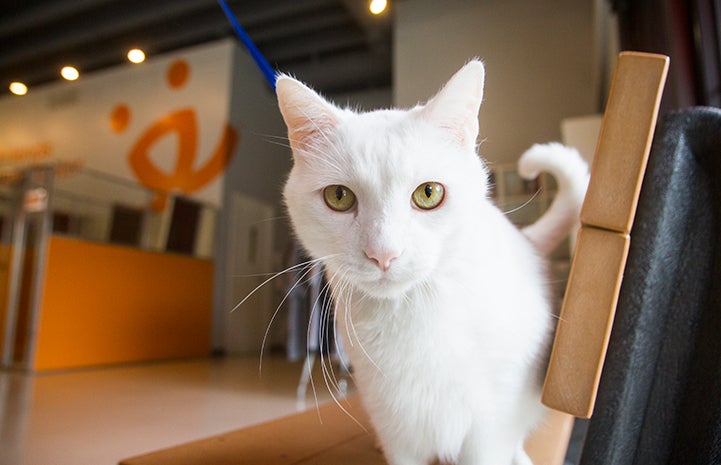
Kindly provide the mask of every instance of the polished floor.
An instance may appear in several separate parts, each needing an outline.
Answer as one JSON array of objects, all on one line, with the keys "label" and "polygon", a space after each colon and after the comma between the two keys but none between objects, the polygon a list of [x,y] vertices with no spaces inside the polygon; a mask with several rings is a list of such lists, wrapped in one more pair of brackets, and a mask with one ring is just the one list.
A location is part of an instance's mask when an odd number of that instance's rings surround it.
[{"label": "polished floor", "polygon": [[[264,356],[260,373],[258,355],[254,357],[165,362],[46,374],[28,374],[16,371],[0,371],[0,465],[114,465],[121,459],[153,451],[291,414],[304,406],[297,403],[296,389],[303,367],[302,363],[288,363],[281,357]],[[320,370],[317,365],[312,372],[318,404],[331,401]],[[306,398],[307,408],[315,408],[314,390],[309,388]]]}]

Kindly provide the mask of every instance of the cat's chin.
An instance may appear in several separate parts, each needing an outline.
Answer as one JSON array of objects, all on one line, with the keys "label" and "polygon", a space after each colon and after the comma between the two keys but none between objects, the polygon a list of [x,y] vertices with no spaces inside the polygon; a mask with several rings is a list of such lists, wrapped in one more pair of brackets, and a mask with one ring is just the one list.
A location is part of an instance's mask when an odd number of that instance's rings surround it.
[{"label": "cat's chin", "polygon": [[368,282],[357,282],[356,284],[357,288],[369,297],[377,299],[395,299],[402,298],[418,283],[403,281],[398,281],[387,278],[381,278],[377,280]]}]

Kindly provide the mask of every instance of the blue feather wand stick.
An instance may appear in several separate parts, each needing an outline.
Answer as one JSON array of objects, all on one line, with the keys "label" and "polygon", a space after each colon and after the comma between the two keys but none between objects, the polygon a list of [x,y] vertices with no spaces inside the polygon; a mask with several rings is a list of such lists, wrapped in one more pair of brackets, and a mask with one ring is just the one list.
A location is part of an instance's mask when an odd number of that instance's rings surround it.
[{"label": "blue feather wand stick", "polygon": [[276,73],[245,31],[240,24],[225,0],[218,0],[218,2],[238,37],[252,57],[258,67],[273,90],[275,90]]}]

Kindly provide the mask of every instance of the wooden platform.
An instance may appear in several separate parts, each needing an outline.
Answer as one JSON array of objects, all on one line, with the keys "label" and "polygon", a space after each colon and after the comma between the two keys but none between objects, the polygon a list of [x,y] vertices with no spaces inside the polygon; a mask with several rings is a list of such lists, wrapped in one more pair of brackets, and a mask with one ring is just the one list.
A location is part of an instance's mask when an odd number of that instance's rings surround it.
[{"label": "wooden platform", "polygon": [[227,433],[121,461],[120,465],[337,465],[386,465],[381,452],[374,445],[375,441],[366,415],[356,397],[341,403],[348,413],[343,412],[335,403],[249,428],[232,431]]},{"label": "wooden platform", "polygon": [[[341,402],[345,412],[334,403],[255,426],[234,431],[121,461],[119,465],[386,465],[386,461],[378,448],[367,417],[357,396]],[[572,425],[572,417],[562,413],[551,411],[541,426],[526,443],[526,449],[536,465],[562,465]]]}]

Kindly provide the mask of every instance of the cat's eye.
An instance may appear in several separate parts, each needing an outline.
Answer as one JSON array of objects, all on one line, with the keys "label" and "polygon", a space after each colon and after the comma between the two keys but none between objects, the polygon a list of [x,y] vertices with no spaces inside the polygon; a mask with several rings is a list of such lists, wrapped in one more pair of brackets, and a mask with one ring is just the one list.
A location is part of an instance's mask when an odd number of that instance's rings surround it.
[{"label": "cat's eye", "polygon": [[433,209],[439,206],[442,202],[445,196],[445,190],[442,184],[435,182],[427,182],[418,186],[412,194],[412,202],[418,207],[425,210]]},{"label": "cat's eye", "polygon": [[328,207],[336,211],[342,212],[350,210],[354,206],[356,199],[355,194],[348,188],[342,185],[332,185],[325,188],[323,192],[324,199]]}]

